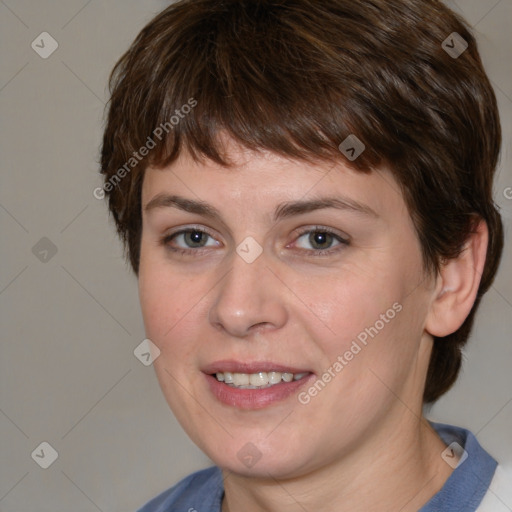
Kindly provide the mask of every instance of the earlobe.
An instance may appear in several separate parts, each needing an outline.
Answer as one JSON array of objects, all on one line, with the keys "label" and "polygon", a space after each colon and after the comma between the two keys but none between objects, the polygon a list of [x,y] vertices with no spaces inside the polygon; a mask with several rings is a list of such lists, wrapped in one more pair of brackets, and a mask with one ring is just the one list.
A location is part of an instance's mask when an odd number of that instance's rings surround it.
[{"label": "earlobe", "polygon": [[488,240],[488,229],[484,220],[475,221],[474,227],[462,251],[458,257],[447,261],[441,268],[433,295],[433,299],[426,319],[425,330],[433,336],[444,337],[454,332],[461,326],[471,310],[477,295],[485,263]]}]

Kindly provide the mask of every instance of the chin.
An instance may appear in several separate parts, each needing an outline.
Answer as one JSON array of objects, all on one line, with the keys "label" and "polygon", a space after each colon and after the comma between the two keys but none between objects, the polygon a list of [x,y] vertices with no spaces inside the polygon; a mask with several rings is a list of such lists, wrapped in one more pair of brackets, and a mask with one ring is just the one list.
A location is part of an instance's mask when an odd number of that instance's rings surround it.
[{"label": "chin", "polygon": [[246,442],[239,442],[232,440],[230,444],[223,449],[218,444],[211,450],[205,449],[203,450],[215,464],[223,470],[231,472],[244,477],[266,479],[270,478],[285,479],[297,477],[301,474],[307,472],[308,463],[298,449],[287,448],[286,453],[271,445],[260,449],[256,443]]}]

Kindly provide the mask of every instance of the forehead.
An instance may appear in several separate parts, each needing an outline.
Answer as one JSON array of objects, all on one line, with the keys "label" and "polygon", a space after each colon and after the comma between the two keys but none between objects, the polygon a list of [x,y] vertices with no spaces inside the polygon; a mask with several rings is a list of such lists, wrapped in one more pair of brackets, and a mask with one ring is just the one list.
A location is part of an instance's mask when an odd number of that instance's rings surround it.
[{"label": "forehead", "polygon": [[407,212],[399,186],[390,171],[384,167],[367,172],[356,170],[348,166],[341,158],[336,162],[317,161],[313,162],[288,158],[269,151],[253,151],[239,146],[232,142],[226,142],[224,155],[231,165],[225,167],[208,159],[196,160],[186,151],[182,151],[179,158],[165,168],[146,168],[143,182],[142,195],[143,210],[158,194],[170,194],[210,203],[220,210],[241,211],[263,209],[267,210],[285,201],[310,200],[339,197],[348,202],[376,212],[402,215]]}]

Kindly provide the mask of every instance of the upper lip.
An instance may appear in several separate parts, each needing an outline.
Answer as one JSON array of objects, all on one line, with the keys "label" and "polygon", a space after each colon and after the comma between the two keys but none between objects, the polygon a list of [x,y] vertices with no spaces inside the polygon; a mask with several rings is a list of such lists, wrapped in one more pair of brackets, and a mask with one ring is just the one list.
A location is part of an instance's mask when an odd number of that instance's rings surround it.
[{"label": "upper lip", "polygon": [[202,371],[207,374],[212,374],[224,372],[239,373],[252,374],[262,372],[269,372],[274,371],[284,373],[291,373],[295,374],[304,373],[311,373],[311,371],[307,369],[289,366],[277,363],[267,361],[251,362],[243,362],[232,360],[223,360],[214,362],[203,367]]}]

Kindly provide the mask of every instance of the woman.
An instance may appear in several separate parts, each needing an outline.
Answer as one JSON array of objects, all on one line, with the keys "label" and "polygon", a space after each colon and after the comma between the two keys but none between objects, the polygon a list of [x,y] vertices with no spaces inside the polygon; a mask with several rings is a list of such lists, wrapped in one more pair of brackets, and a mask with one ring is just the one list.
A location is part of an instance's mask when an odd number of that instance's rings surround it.
[{"label": "woman", "polygon": [[255,0],[182,0],[163,11],[143,29],[110,77],[112,93],[102,151],[103,188],[139,284],[141,306],[156,373],[170,407],[190,437],[217,465],[192,475],[142,507],[141,512],[202,511],[483,511],[500,491],[501,470],[469,431],[429,422],[422,415],[423,405],[436,401],[456,380],[461,364],[461,348],[467,340],[478,304],[497,272],[503,244],[502,222],[492,200],[492,185],[500,144],[500,129],[495,97],[479,58],[476,43],[463,21],[440,2],[419,0]]}]

